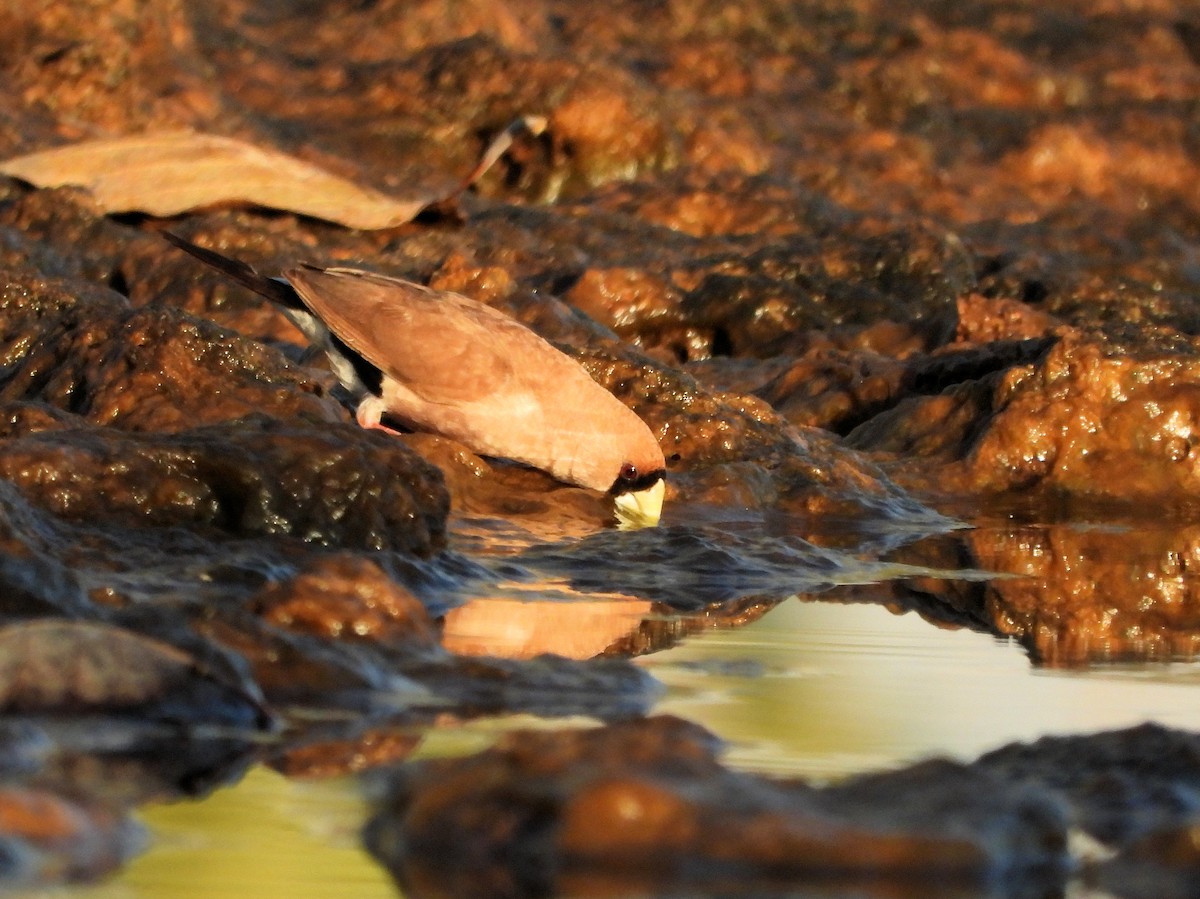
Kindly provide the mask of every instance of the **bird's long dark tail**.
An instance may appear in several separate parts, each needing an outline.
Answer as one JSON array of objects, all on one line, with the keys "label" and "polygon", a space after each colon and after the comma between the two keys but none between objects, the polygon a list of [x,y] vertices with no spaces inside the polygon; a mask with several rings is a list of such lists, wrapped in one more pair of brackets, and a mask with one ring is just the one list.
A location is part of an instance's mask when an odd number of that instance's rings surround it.
[{"label": "bird's long dark tail", "polygon": [[163,231],[162,234],[166,240],[208,265],[220,271],[244,286],[287,309],[307,311],[296,291],[285,280],[264,276],[246,263],[199,246],[169,231]]}]

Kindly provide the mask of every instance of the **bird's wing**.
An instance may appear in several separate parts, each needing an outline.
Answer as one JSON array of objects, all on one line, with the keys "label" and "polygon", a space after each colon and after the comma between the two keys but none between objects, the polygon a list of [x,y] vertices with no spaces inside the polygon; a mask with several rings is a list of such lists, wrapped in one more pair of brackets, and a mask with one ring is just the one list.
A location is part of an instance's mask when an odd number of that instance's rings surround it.
[{"label": "bird's wing", "polygon": [[543,341],[519,323],[485,305],[453,293],[436,291],[408,281],[352,269],[321,269],[307,267],[288,270],[285,275],[309,307],[349,347],[428,402],[454,404],[474,402],[491,393],[502,392],[519,373],[530,355],[540,353]]}]

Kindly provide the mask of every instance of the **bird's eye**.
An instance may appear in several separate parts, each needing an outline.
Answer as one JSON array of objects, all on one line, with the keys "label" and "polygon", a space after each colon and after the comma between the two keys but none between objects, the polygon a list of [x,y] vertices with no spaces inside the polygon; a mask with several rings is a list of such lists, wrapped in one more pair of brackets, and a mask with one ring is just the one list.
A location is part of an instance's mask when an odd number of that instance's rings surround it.
[{"label": "bird's eye", "polygon": [[636,481],[639,473],[637,467],[631,463],[626,463],[622,465],[619,476],[622,481],[629,482]]}]

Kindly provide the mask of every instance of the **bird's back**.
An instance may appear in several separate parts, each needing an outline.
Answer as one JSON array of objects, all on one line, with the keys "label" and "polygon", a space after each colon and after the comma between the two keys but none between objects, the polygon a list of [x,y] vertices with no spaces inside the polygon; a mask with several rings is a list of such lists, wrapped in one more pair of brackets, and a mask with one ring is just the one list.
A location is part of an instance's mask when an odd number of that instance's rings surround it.
[{"label": "bird's back", "polygon": [[407,281],[352,269],[319,269],[306,267],[286,271],[286,277],[311,309],[341,340],[383,372],[432,404],[461,404],[528,391],[546,400],[558,396],[572,404],[590,396],[594,402],[619,402],[595,382],[575,362],[516,320],[486,305],[452,292],[438,291]]},{"label": "bird's back", "polygon": [[312,311],[344,343],[382,371],[385,377],[383,396],[390,413],[411,425],[453,437],[485,453],[525,461],[568,481],[606,490],[611,485],[624,458],[651,455],[651,464],[661,468],[661,452],[643,422],[609,392],[594,381],[580,365],[520,323],[482,303],[451,292],[436,291],[411,282],[357,270],[304,267],[286,271],[286,277]]}]

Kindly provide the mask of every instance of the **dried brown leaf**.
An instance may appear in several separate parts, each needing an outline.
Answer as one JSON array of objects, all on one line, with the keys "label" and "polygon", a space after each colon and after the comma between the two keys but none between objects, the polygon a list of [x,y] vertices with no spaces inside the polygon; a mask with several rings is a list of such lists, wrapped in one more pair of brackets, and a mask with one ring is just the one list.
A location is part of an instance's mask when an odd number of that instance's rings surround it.
[{"label": "dried brown leaf", "polygon": [[293,212],[363,230],[390,228],[410,221],[422,208],[442,198],[433,193],[403,199],[359,185],[296,158],[225,137],[189,132],[172,132],[89,141],[25,155],[0,163],[0,173],[43,187],[81,186],[90,190],[107,213],[139,212],[164,217],[219,205],[252,205]]}]

